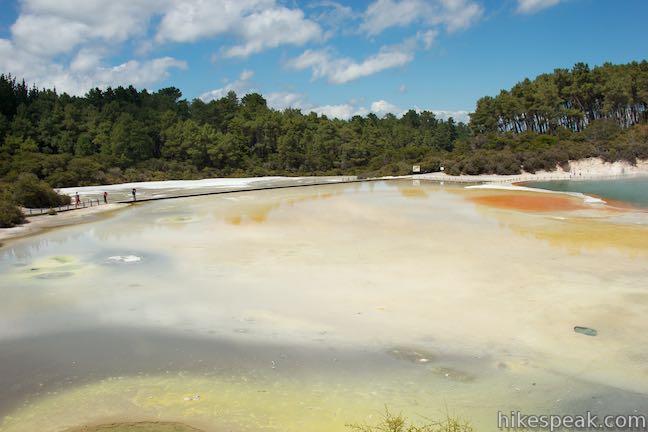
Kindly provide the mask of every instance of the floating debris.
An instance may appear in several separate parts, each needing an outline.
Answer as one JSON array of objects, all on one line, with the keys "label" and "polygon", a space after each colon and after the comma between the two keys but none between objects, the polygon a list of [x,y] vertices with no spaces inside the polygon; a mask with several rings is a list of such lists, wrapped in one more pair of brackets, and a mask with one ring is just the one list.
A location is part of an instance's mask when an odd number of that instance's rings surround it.
[{"label": "floating debris", "polygon": [[598,332],[594,329],[592,328],[579,326],[575,326],[574,329],[575,332],[578,333],[588,336],[597,336]]}]

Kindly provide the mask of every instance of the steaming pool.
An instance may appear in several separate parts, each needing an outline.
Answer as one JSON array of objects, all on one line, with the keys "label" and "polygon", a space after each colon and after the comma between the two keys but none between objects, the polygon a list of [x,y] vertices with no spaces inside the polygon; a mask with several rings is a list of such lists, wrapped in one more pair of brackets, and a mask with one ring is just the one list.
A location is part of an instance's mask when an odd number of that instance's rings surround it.
[{"label": "steaming pool", "polygon": [[[648,213],[609,207],[570,195],[466,188],[456,185],[400,180],[249,192],[137,204],[98,221],[61,228],[9,242],[0,249],[0,431],[61,431],[81,425],[129,421],[174,421],[207,431],[345,431],[345,423],[374,423],[386,407],[414,418],[443,418],[448,412],[471,422],[477,431],[496,431],[497,411],[582,414],[588,410],[603,414],[645,413],[648,397]],[[573,331],[576,325],[598,330],[594,337]]]}]

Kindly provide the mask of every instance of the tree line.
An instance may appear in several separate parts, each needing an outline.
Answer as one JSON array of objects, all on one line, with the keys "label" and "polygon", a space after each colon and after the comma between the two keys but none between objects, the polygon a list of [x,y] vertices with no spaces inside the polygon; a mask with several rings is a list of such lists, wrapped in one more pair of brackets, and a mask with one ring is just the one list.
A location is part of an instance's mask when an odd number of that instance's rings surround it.
[{"label": "tree line", "polygon": [[456,140],[469,136],[469,126],[450,119],[443,121],[428,111],[418,112],[411,110],[400,118],[389,114],[381,118],[373,114],[344,121],[294,109],[278,111],[268,107],[265,99],[255,92],[239,98],[233,91],[220,99],[206,103],[199,99],[186,101],[178,89],[172,87],[153,92],[122,87],[90,90],[83,98],[29,86],[8,75],[1,75],[0,80],[0,177],[10,181],[23,172],[30,172],[56,187],[108,182],[173,178],[196,178],[212,176],[283,174],[326,174],[379,172],[390,174],[402,172],[405,161],[420,160],[431,152],[451,152]]},{"label": "tree line", "polygon": [[39,89],[9,75],[0,75],[0,188],[16,182],[21,174],[30,174],[56,188],[117,182],[235,176],[288,175],[387,175],[408,174],[415,163],[425,171],[437,171],[443,166],[448,174],[511,174],[567,166],[569,160],[592,157],[633,162],[638,158],[648,158],[648,133],[646,103],[648,91],[648,62],[619,65],[606,64],[592,69],[583,64],[521,82],[497,96],[480,99],[469,124],[436,118],[433,112],[410,110],[400,117],[388,114],[380,118],[373,114],[342,120],[294,109],[276,110],[269,107],[261,94],[253,93],[240,97],[233,92],[207,103],[197,98],[188,102],[177,88],[171,87],[152,92],[126,87],[94,89],[82,97],[59,94],[53,89]]},{"label": "tree line", "polygon": [[620,65],[606,63],[601,66],[590,69],[587,64],[578,63],[571,69],[555,69],[553,73],[540,75],[533,80],[526,79],[509,90],[503,90],[495,97],[487,96],[478,100],[476,110],[471,116],[471,126],[479,133],[498,131],[503,132],[511,131],[517,133],[528,131],[543,133],[555,133],[560,127],[575,131],[581,131],[594,121],[604,119],[613,121],[625,128],[646,121],[648,117],[648,62],[644,61]]}]

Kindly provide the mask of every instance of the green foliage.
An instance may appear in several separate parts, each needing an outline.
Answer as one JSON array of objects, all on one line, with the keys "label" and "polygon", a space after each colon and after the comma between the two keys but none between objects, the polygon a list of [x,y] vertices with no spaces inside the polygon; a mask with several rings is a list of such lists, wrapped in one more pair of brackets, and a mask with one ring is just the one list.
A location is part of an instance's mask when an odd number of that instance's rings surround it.
[{"label": "green foliage", "polygon": [[648,62],[644,60],[640,63],[634,62],[622,65],[604,64],[591,70],[587,64],[577,63],[571,70],[557,69],[551,74],[543,74],[532,80],[526,79],[509,90],[502,90],[497,97],[486,96],[478,101],[476,110],[471,116],[471,125],[476,132],[483,133],[496,131],[517,133],[528,131],[543,133],[554,133],[560,128],[576,131],[582,131],[591,124],[602,119],[622,127],[628,127],[648,120]]},{"label": "green foliage", "polygon": [[579,63],[571,70],[559,70],[520,83],[495,97],[486,97],[479,100],[470,125],[438,119],[433,112],[410,110],[400,118],[390,114],[380,118],[373,114],[340,120],[292,109],[272,110],[261,95],[254,93],[240,99],[233,91],[214,101],[185,101],[179,89],[172,87],[152,93],[124,87],[90,90],[85,97],[73,97],[50,90],[32,88],[10,76],[0,74],[0,179],[14,183],[22,173],[30,173],[54,187],[65,187],[142,180],[191,179],[206,177],[272,175],[400,175],[410,173],[412,165],[421,165],[424,172],[438,171],[443,166],[447,174],[517,174],[521,171],[553,170],[558,166],[566,167],[569,160],[592,157],[633,162],[648,157],[648,135],[645,124],[648,119],[648,62],[604,66],[592,69]]},{"label": "green foliage", "polygon": [[13,187],[13,196],[16,202],[25,207],[30,208],[40,208],[55,207],[70,203],[70,197],[56,193],[47,183],[38,179],[34,174],[28,173],[24,173],[19,176]]},{"label": "green foliage", "polygon": [[5,228],[12,227],[23,222],[25,218],[7,185],[0,185],[0,228]]},{"label": "green foliage", "polygon": [[445,420],[439,421],[427,421],[419,426],[409,422],[400,414],[394,415],[386,408],[382,418],[379,423],[375,425],[357,424],[346,425],[349,430],[360,432],[475,432],[469,423],[461,421],[460,419],[447,415]]}]

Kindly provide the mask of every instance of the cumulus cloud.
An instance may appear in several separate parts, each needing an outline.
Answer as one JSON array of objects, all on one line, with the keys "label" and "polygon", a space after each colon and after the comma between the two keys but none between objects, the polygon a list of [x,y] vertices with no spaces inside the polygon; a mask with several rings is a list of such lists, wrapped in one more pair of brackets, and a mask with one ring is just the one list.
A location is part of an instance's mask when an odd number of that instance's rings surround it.
[{"label": "cumulus cloud", "polygon": [[50,60],[16,48],[10,40],[0,39],[0,70],[7,71],[41,87],[55,88],[59,91],[74,95],[82,95],[92,88],[96,87],[105,88],[110,86],[129,85],[144,87],[152,85],[167,78],[171,69],[186,69],[186,62],[169,57],[165,57],[142,61],[132,60],[113,66],[107,66],[102,64],[100,55],[88,50],[81,50],[68,66]]},{"label": "cumulus cloud", "polygon": [[454,31],[467,28],[480,19],[483,13],[483,8],[471,0],[375,0],[365,11],[360,29],[372,37],[391,27],[403,27],[416,22],[420,22],[430,25],[445,25],[448,31]]},{"label": "cumulus cloud", "polygon": [[269,106],[275,109],[280,110],[291,108],[307,110],[310,105],[306,101],[306,97],[302,94],[290,92],[272,92],[265,95],[268,105]]},{"label": "cumulus cloud", "polygon": [[517,0],[518,4],[517,11],[518,13],[529,14],[557,5],[562,0]]},{"label": "cumulus cloud", "polygon": [[356,115],[364,116],[369,113],[365,108],[361,107],[357,107],[353,105],[349,104],[339,104],[337,105],[325,105],[317,106],[313,107],[310,111],[315,112],[320,115],[324,115],[330,118],[348,119]]},{"label": "cumulus cloud", "polygon": [[271,0],[240,0],[236,1],[222,0],[207,1],[203,0],[189,0],[175,2],[164,12],[157,32],[156,39],[159,43],[168,41],[177,42],[193,42],[202,38],[217,36],[231,31],[239,24],[244,16],[253,12],[262,10],[266,7],[271,7],[275,2]]},{"label": "cumulus cloud", "polygon": [[237,28],[237,34],[244,40],[242,44],[231,47],[224,52],[227,57],[246,57],[253,53],[257,53],[269,48],[274,48],[285,44],[302,45],[308,42],[321,39],[322,33],[319,25],[312,21],[305,19],[302,11],[297,9],[289,9],[282,7],[263,11],[246,16]]},{"label": "cumulus cloud", "polygon": [[306,18],[300,9],[291,9],[277,4],[275,0],[187,0],[180,2],[174,2],[168,10],[164,12],[155,38],[158,43],[170,41],[186,43],[231,33],[241,40],[240,44],[235,45],[225,50],[225,57],[243,57],[285,44],[299,45],[322,38],[322,30],[317,23]]},{"label": "cumulus cloud", "polygon": [[313,79],[326,78],[330,83],[341,84],[374,74],[383,70],[402,66],[414,60],[414,45],[411,40],[402,44],[382,47],[378,53],[371,55],[359,62],[347,57],[335,57],[330,50],[307,50],[298,57],[290,60],[286,65],[290,68],[300,70],[311,69]]},{"label": "cumulus cloud", "polygon": [[[302,112],[314,112],[320,115],[325,115],[330,118],[335,118],[347,120],[357,115],[364,116],[370,113],[374,113],[379,117],[390,114],[400,117],[407,111],[392,103],[384,99],[377,100],[371,103],[367,107],[358,101],[350,101],[338,104],[315,104],[308,101],[308,97],[304,94],[291,92],[275,92],[266,94],[267,105],[278,110],[283,110],[287,108],[293,108],[302,110]],[[468,111],[454,111],[448,110],[428,109],[427,111],[433,112],[438,119],[446,120],[451,117],[456,121],[467,123],[469,120]],[[420,113],[423,109],[417,107],[415,110]]]},{"label": "cumulus cloud", "polygon": [[[223,51],[226,57],[243,57],[285,44],[299,45],[324,38],[319,24],[306,18],[301,9],[282,6],[274,0],[112,0],[21,0],[18,18],[10,27],[10,38],[0,40],[0,47],[6,54],[0,60],[2,70],[24,78],[40,86],[54,85],[60,90],[79,95],[91,87],[123,84],[152,85],[166,78],[171,69],[187,67],[186,62],[168,57],[125,61],[115,65],[107,64],[106,59],[119,50],[124,43],[132,42],[137,55],[144,56],[159,44],[170,42],[186,43],[222,35],[230,35],[241,42]],[[155,16],[160,18],[153,37],[149,37]]]},{"label": "cumulus cloud", "polygon": [[374,113],[378,115],[383,115],[388,113],[397,114],[403,111],[399,107],[387,101],[383,100],[379,100],[372,103],[370,110]]},{"label": "cumulus cloud", "polygon": [[169,0],[112,0],[108,2],[97,0],[23,0],[19,17],[11,27],[13,42],[21,49],[43,56],[53,56],[63,53],[68,53],[81,44],[91,42],[120,43],[135,35],[143,35],[153,14],[166,4]]},{"label": "cumulus cloud", "polygon": [[242,71],[237,80],[230,82],[226,82],[224,86],[204,93],[198,97],[205,102],[209,102],[215,100],[225,97],[230,91],[234,91],[239,96],[256,91],[255,90],[251,81],[254,75],[253,71],[246,69]]},{"label": "cumulus cloud", "polygon": [[438,110],[432,109],[428,110],[434,113],[436,118],[444,120],[448,120],[451,116],[456,122],[462,122],[467,124],[469,121],[469,112],[465,110],[449,111],[451,110]]}]

